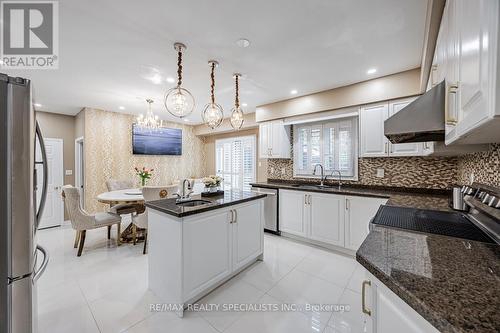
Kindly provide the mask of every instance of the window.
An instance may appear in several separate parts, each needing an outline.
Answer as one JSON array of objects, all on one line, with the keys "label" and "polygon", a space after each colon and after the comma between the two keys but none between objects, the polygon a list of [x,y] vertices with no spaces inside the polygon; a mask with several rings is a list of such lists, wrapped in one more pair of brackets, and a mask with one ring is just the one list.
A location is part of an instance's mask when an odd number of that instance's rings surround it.
[{"label": "window", "polygon": [[245,136],[216,140],[216,174],[224,179],[222,185],[224,189],[228,189],[250,191],[250,183],[254,182],[256,177],[256,140],[255,136]]},{"label": "window", "polygon": [[[303,176],[313,176],[313,172],[315,164],[323,164],[326,174],[330,175],[333,170],[339,170],[344,178],[357,180],[357,124],[356,117],[338,119],[321,122],[294,126],[294,175],[298,177]],[[338,177],[335,173],[334,177]]]}]

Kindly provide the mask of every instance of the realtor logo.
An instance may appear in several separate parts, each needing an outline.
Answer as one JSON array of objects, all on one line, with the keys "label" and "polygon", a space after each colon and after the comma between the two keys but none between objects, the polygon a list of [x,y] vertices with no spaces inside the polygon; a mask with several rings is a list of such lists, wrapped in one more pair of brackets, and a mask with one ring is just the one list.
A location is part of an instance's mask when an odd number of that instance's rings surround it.
[{"label": "realtor logo", "polygon": [[58,1],[0,1],[1,5],[1,58],[0,67],[4,68],[27,69],[58,69]]}]

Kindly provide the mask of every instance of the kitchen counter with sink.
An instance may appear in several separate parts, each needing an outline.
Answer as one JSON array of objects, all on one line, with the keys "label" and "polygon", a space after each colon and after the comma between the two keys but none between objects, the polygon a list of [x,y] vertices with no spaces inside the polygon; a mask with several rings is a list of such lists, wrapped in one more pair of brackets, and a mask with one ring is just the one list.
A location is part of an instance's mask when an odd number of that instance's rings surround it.
[{"label": "kitchen counter with sink", "polygon": [[199,299],[258,260],[263,260],[264,198],[268,195],[241,191],[226,191],[223,195],[208,197],[197,195],[180,202],[176,198],[154,201],[146,203],[148,218],[148,260],[149,270],[148,279],[149,287],[163,302],[175,305],[171,310],[182,316],[185,307]]},{"label": "kitchen counter with sink", "polygon": [[177,202],[175,198],[146,202],[146,207],[177,217],[183,217],[225,207],[259,199],[266,197],[266,194],[250,192],[248,191],[232,191],[225,191],[223,195],[207,197],[201,197],[201,195],[193,195],[190,200],[182,202]]}]

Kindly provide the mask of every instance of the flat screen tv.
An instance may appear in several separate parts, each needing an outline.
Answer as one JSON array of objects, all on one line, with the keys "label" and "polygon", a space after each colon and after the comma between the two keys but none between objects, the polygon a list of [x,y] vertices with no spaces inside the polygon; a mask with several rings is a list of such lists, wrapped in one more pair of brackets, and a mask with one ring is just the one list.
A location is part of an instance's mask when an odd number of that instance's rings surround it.
[{"label": "flat screen tv", "polygon": [[149,129],[133,124],[132,129],[132,142],[133,154],[146,155],[182,155],[182,130],[174,128],[167,128]]}]

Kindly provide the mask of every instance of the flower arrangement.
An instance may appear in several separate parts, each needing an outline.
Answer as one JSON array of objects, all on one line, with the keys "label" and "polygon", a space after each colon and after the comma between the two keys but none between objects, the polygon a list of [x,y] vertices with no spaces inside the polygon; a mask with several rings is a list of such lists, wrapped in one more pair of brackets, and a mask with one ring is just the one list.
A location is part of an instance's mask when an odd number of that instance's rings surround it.
[{"label": "flower arrangement", "polygon": [[135,171],[137,176],[140,178],[141,182],[141,186],[145,186],[148,179],[150,179],[152,176],[152,171],[153,173],[154,169],[147,169],[144,167],[141,169],[137,167],[135,167]]},{"label": "flower arrangement", "polygon": [[214,188],[219,187],[223,178],[218,176],[212,175],[209,176],[204,178],[203,177],[203,182],[206,188]]}]

